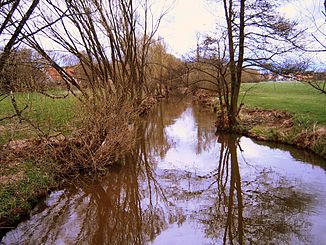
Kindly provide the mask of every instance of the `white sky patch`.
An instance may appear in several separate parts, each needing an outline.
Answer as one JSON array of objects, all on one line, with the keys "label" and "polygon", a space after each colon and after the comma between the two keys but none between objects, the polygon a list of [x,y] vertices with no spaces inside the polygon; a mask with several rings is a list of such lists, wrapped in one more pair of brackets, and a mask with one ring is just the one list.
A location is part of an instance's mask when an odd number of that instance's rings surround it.
[{"label": "white sky patch", "polygon": [[197,39],[196,37],[197,33],[203,33],[211,31],[214,29],[216,23],[214,15],[209,11],[209,6],[205,0],[177,0],[173,8],[166,17],[159,30],[159,35],[162,36],[170,48],[172,52],[179,56],[184,54],[196,47]]},{"label": "white sky patch", "polygon": [[323,21],[324,23],[325,18],[322,13],[323,10],[324,12],[323,0],[292,0],[282,6],[279,10],[282,15],[287,18],[292,19],[296,19],[300,21],[302,21],[298,23],[304,26],[311,28],[311,22],[319,21]]}]

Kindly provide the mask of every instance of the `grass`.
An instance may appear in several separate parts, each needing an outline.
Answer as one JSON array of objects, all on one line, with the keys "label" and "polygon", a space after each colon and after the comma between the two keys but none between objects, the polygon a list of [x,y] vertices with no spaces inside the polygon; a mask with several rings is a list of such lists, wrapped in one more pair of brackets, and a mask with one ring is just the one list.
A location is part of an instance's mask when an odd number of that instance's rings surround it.
[{"label": "grass", "polygon": [[[49,188],[56,185],[54,166],[50,166],[49,163],[38,163],[33,160],[14,158],[6,161],[6,157],[1,155],[0,174],[0,227],[12,224],[19,220],[23,214],[29,212],[32,206],[37,200],[38,197],[46,194]],[[31,92],[15,93],[18,106],[22,110],[26,105],[28,106],[23,112],[23,116],[31,120],[34,124],[38,126],[47,134],[64,133],[68,133],[70,130],[69,124],[74,116],[75,112],[75,103],[76,99],[72,96],[62,99],[53,99],[39,93]],[[25,122],[20,122],[17,117],[0,121],[0,146],[11,140],[36,138],[36,132]],[[9,97],[0,101],[0,118],[9,117],[15,113]],[[63,93],[58,90],[50,92],[57,94]],[[2,233],[6,229],[0,229],[0,238]]]},{"label": "grass", "polygon": [[46,190],[51,186],[55,185],[54,177],[45,165],[41,166],[32,161],[18,162],[18,161],[8,165],[0,167],[0,177],[1,181],[0,190],[0,226],[15,222],[20,218],[22,214],[27,213],[31,208],[31,204],[36,201],[38,196],[46,194]]},{"label": "grass", "polygon": [[[29,118],[32,122],[38,126],[47,134],[53,134],[59,132],[66,133],[69,129],[68,124],[74,116],[76,98],[72,96],[62,99],[53,99],[44,95],[34,92],[23,93],[17,93],[16,96],[17,103],[19,108],[22,109],[26,106],[28,106],[23,112],[23,116]],[[17,118],[12,118],[14,119],[0,121],[0,145],[5,143],[11,139],[22,139],[31,138],[36,136],[35,132],[25,123],[20,123]],[[9,97],[0,102],[0,118],[9,117],[15,113]],[[55,93],[59,93],[57,90]]]},{"label": "grass", "polygon": [[326,125],[326,96],[317,91],[308,85],[300,82],[264,82],[260,83],[250,83],[242,84],[240,99],[240,101],[245,93],[246,93],[243,103],[246,105],[253,107],[257,107],[267,109],[277,109],[289,112],[293,114],[296,120],[301,121],[308,122],[308,124],[318,123],[319,124]]}]

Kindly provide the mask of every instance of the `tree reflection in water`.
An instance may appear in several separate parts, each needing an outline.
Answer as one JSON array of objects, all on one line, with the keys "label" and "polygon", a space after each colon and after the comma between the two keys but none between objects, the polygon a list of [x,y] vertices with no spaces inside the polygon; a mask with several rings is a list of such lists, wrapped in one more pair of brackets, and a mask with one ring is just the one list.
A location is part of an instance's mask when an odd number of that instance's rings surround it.
[{"label": "tree reflection in water", "polygon": [[313,200],[312,196],[301,192],[285,178],[277,175],[272,170],[264,169],[257,174],[252,173],[243,180],[241,177],[238,159],[237,148],[241,149],[238,141],[238,137],[234,135],[224,135],[220,134],[217,139],[221,145],[218,166],[215,172],[206,178],[214,179],[210,187],[216,190],[214,205],[202,210],[198,217],[205,226],[205,231],[206,235],[224,244],[291,244],[295,241],[309,244],[309,237],[308,232],[311,225],[307,220],[307,216]]},{"label": "tree reflection in water", "polygon": [[78,183],[78,188],[68,188],[68,190],[54,193],[47,202],[48,207],[41,212],[33,215],[31,219],[25,223],[21,223],[18,228],[7,235],[6,240],[12,243],[27,244],[53,244],[57,243],[72,244],[84,243],[89,244],[144,244],[156,237],[167,225],[166,222],[164,206],[164,197],[162,191],[153,176],[152,169],[146,162],[140,163],[137,153],[131,155],[125,156],[123,171],[117,171],[97,181],[88,180],[84,180],[84,183]]}]

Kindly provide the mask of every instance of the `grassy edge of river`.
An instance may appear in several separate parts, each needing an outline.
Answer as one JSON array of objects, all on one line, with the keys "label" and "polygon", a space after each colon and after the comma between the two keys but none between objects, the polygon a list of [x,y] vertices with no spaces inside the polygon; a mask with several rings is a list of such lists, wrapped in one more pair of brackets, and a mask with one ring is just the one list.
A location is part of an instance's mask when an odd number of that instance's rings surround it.
[{"label": "grassy edge of river", "polygon": [[6,167],[5,171],[7,175],[1,177],[0,200],[0,211],[1,215],[0,222],[0,238],[8,231],[16,226],[18,222],[28,216],[29,213],[36,204],[44,197],[48,195],[49,191],[57,188],[60,182],[57,176],[59,174],[52,170],[55,168],[46,162],[26,160],[17,159],[16,161],[11,161]]},{"label": "grassy edge of river", "polygon": [[251,83],[243,84],[241,92],[241,103],[246,104],[240,113],[240,132],[247,136],[261,140],[278,142],[309,150],[326,159],[326,96],[305,83],[294,81],[289,82],[273,82]]},{"label": "grassy edge of river", "polygon": [[302,149],[309,150],[326,159],[326,128],[321,125],[304,123],[293,118],[293,116],[287,112],[277,110],[273,110],[253,108],[244,108],[240,114],[240,123],[238,128],[238,132],[244,135],[258,140],[276,142],[290,145]]}]

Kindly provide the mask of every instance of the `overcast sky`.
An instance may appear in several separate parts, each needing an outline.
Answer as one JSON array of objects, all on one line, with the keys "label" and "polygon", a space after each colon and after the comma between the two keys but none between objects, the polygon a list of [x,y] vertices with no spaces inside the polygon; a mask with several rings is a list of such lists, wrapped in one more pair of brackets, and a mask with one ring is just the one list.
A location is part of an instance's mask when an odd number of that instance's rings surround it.
[{"label": "overcast sky", "polygon": [[210,10],[208,1],[204,0],[175,0],[175,2],[168,14],[164,19],[159,30],[159,35],[163,37],[165,41],[168,45],[170,49],[169,51],[179,56],[183,55],[191,49],[196,48],[196,37],[197,33],[203,33],[208,32],[214,30],[216,22],[215,17],[211,10]]},{"label": "overcast sky", "polygon": [[[218,9],[213,3],[213,0],[176,0],[173,7],[163,21],[159,30],[159,35],[163,37],[169,48],[169,51],[178,56],[182,56],[192,49],[196,48],[196,37],[197,33],[206,33],[214,30],[217,22],[215,15],[218,10],[222,11],[222,2],[220,1]],[[316,20],[316,22],[320,25],[325,23],[325,19],[322,14],[324,0],[288,0],[280,10],[285,17],[299,19],[301,24],[311,29],[311,31],[315,31],[315,26],[311,22],[312,15]],[[322,57],[320,54],[318,58]],[[166,2],[167,0],[161,0]]]}]

